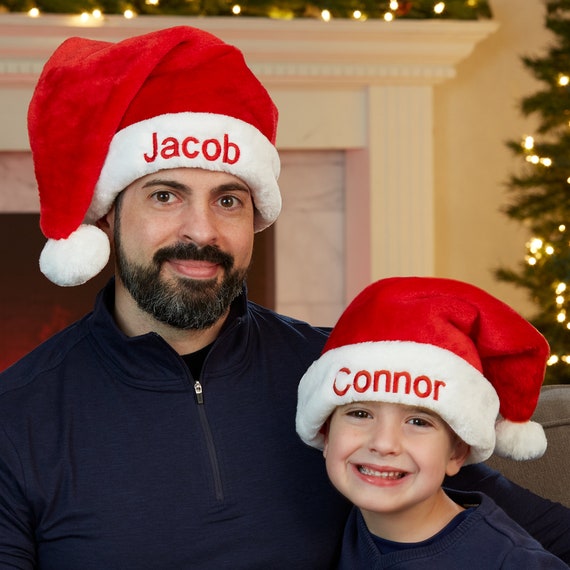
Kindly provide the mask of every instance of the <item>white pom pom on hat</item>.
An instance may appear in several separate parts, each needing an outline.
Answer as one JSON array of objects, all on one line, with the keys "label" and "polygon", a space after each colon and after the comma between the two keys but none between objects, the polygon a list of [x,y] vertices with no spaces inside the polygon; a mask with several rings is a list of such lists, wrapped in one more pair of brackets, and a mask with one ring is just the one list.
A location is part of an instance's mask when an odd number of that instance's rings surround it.
[{"label": "white pom pom on hat", "polygon": [[504,303],[475,286],[455,280],[424,277],[397,277],[377,281],[362,291],[345,310],[332,332],[320,356],[305,373],[299,385],[296,424],[298,434],[306,444],[322,449],[324,443],[323,426],[336,407],[355,401],[381,401],[427,408],[438,414],[471,449],[466,464],[484,461],[493,453],[519,460],[538,458],[546,451],[546,439],[542,425],[531,421],[539,396],[549,351],[545,338],[527,321]]},{"label": "white pom pom on hat", "polygon": [[[243,180],[251,189],[255,210],[255,231],[260,231],[273,223],[280,213],[281,198],[277,181],[281,165],[275,145],[278,112],[268,93],[248,67],[240,51],[207,32],[187,26],[177,26],[138,36],[116,43],[77,38],[69,38],[57,49],[45,65],[33,95],[28,114],[28,129],[40,197],[40,225],[48,241],[41,257],[41,269],[56,285],[69,286],[81,284],[101,271],[103,254],[100,231],[86,232],[79,226],[93,224],[110,210],[117,195],[128,185],[142,176],[164,169],[186,167],[228,172]],[[85,97],[85,85],[91,85],[89,97]],[[64,245],[70,239],[74,245]]]},{"label": "white pom pom on hat", "polygon": [[525,460],[534,459],[542,455],[545,451],[547,447],[547,442],[544,430],[540,424],[532,421],[521,423],[512,422],[501,418],[496,424],[495,428],[497,436],[495,451],[498,455],[519,460]]},{"label": "white pom pom on hat", "polygon": [[71,233],[67,239],[57,240],[48,240],[40,255],[40,269],[48,279],[61,286],[73,286],[83,284],[101,271],[107,263],[110,253],[110,246],[109,241],[105,233],[97,227],[92,225],[81,225],[78,229]]}]

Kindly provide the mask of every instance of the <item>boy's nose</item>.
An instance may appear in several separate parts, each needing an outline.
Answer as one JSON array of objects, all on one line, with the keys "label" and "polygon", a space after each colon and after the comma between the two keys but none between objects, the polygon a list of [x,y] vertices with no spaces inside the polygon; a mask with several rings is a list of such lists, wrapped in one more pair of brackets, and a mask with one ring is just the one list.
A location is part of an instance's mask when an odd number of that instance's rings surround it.
[{"label": "boy's nose", "polygon": [[396,425],[393,425],[389,422],[381,422],[375,426],[370,435],[369,446],[370,451],[383,455],[396,455],[400,453],[401,449],[401,444],[400,431]]}]

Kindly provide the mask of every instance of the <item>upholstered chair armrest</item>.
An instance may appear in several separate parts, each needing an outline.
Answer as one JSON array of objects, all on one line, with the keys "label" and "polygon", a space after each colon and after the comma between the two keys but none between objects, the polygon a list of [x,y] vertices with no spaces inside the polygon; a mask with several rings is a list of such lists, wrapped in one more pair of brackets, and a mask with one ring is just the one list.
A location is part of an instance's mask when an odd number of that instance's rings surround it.
[{"label": "upholstered chair armrest", "polygon": [[551,385],[543,386],[537,408],[532,418],[543,425],[548,442],[548,449],[542,458],[536,460],[520,462],[502,458],[494,455],[487,461],[488,465],[499,471],[509,479],[543,497],[563,504],[570,508],[570,385]]}]

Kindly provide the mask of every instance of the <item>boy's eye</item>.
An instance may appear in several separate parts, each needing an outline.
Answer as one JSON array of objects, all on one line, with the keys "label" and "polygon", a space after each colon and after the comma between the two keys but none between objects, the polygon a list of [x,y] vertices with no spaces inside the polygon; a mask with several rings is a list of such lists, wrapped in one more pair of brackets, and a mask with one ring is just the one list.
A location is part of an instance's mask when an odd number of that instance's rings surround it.
[{"label": "boy's eye", "polygon": [[361,418],[365,419],[370,417],[370,414],[364,410],[350,410],[347,415],[357,418]]},{"label": "boy's eye", "polygon": [[415,426],[422,427],[428,426],[431,425],[428,421],[422,418],[416,417],[415,417],[408,420],[408,423]]}]

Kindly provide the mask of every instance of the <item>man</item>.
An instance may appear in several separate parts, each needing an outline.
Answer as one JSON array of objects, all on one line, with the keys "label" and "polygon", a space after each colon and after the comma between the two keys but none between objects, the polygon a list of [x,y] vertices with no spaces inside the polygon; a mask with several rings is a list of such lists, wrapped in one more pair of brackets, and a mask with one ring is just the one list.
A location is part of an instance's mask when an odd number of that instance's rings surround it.
[{"label": "man", "polygon": [[[199,30],[180,26],[113,44],[74,38],[64,43],[45,66],[30,106],[29,131],[41,201],[41,226],[48,240],[40,259],[40,268],[53,282],[70,287],[90,279],[105,266],[112,245],[117,276],[99,295],[93,313],[52,338],[3,374],[0,380],[0,568],[76,570],[224,568],[309,569],[332,567],[349,507],[327,481],[320,455],[297,439],[294,422],[298,380],[323,347],[328,332],[279,315],[247,301],[242,285],[250,262],[254,231],[261,231],[278,217],[281,202],[277,184],[279,161],[275,146],[277,112],[268,94],[246,66],[238,50]],[[560,520],[560,510],[537,499],[536,508],[520,517],[553,544],[562,532],[540,531],[539,526]],[[522,495],[514,494],[511,502],[518,506]]]}]

